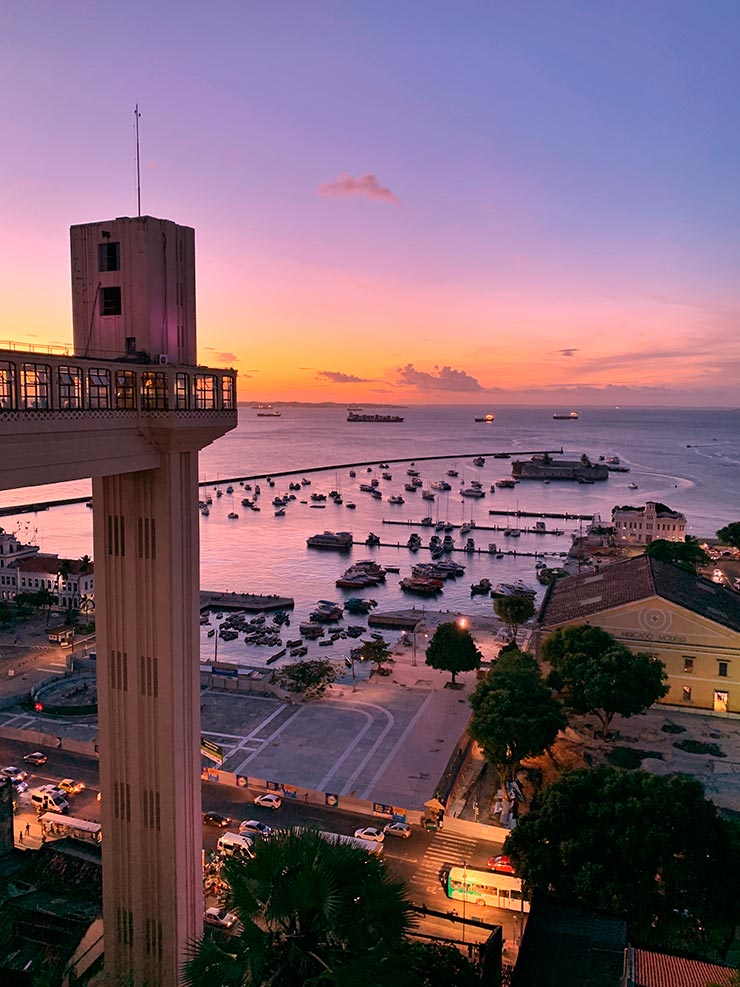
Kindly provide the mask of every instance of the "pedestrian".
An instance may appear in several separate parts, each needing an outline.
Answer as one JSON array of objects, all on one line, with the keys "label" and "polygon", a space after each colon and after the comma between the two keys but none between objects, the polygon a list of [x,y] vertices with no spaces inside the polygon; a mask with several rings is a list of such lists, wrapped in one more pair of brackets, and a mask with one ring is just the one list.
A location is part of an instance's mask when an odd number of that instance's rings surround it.
[{"label": "pedestrian", "polygon": [[30,823],[27,822],[26,826],[25,827],[25,834],[27,837],[30,833]]},{"label": "pedestrian", "polygon": [[18,837],[19,835],[19,842],[22,844],[24,841],[23,832],[22,828],[19,832]]}]

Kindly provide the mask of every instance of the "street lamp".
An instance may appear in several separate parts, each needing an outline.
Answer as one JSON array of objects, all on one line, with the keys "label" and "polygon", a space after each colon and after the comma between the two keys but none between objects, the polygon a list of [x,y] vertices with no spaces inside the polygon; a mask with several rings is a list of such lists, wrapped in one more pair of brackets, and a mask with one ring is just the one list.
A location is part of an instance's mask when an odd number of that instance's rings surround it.
[{"label": "street lamp", "polygon": [[462,941],[465,942],[466,920],[466,904],[469,885],[467,879],[467,862],[463,860],[463,920]]},{"label": "street lamp", "polygon": [[466,617],[460,616],[456,622],[458,626],[461,630],[466,630],[468,622]]}]

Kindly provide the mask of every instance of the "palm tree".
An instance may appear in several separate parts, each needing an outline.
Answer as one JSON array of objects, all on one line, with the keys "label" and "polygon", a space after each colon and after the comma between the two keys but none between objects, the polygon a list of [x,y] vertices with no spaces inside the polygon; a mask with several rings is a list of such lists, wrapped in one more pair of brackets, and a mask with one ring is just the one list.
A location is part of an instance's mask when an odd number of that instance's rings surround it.
[{"label": "palm tree", "polygon": [[190,987],[296,987],[317,983],[379,987],[399,982],[398,951],[415,921],[403,883],[389,876],[379,858],[347,845],[326,842],[316,831],[277,832],[261,844],[254,860],[227,859],[221,873],[228,886],[222,904],[238,916],[242,930],[223,947],[207,936],[192,944],[184,970],[184,983]]}]

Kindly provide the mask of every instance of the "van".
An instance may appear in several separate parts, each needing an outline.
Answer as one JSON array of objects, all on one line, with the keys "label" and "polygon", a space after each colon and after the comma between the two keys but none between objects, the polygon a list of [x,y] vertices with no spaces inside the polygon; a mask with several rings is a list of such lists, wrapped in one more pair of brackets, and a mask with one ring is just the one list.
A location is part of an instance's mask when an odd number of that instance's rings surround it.
[{"label": "van", "polygon": [[219,839],[217,843],[217,850],[225,856],[237,856],[242,855],[251,859],[255,856],[253,850],[253,841],[247,837],[231,832],[225,832]]},{"label": "van", "polygon": [[31,791],[31,801],[38,813],[50,811],[60,813],[66,813],[69,809],[69,803],[64,794],[60,789],[53,785],[47,784],[39,787]]}]

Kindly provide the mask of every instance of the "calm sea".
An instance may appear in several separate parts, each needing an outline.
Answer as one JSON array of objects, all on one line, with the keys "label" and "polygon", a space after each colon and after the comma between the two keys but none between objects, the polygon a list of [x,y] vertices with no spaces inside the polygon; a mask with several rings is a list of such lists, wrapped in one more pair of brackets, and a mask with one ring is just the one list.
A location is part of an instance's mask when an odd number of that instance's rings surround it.
[{"label": "calm sea", "polygon": [[[260,513],[241,507],[242,488],[236,482],[233,494],[214,499],[209,518],[201,518],[201,586],[209,589],[291,595],[297,603],[291,633],[319,599],[341,600],[346,594],[376,598],[382,609],[413,605],[482,614],[491,611],[491,598],[470,596],[470,584],[485,576],[496,582],[522,578],[534,586],[535,558],[488,555],[489,542],[520,552],[565,552],[579,524],[574,520],[547,523],[565,529],[564,536],[525,534],[515,541],[481,526],[507,523],[488,514],[489,509],[598,514],[608,521],[613,505],[658,500],[686,513],[691,534],[710,537],[724,523],[740,518],[740,412],[708,410],[585,409],[578,421],[554,421],[549,408],[476,408],[464,407],[416,407],[397,410],[406,420],[395,424],[347,423],[344,408],[284,408],[280,418],[259,418],[249,407],[241,407],[238,428],[202,453],[199,477],[215,483],[226,478],[300,470],[311,482],[287,509],[285,517],[275,519],[272,497],[287,490],[288,480],[278,479],[271,489],[263,481]],[[453,556],[468,567],[464,578],[446,581],[444,591],[433,602],[403,595],[397,585],[414,561],[429,560],[428,551],[412,555],[405,546],[411,530],[419,530],[426,545],[432,531],[385,524],[383,520],[419,520],[425,515],[457,524],[473,518],[475,544],[485,553]],[[561,448],[571,456],[616,456],[632,470],[596,484],[522,482],[515,489],[490,491],[491,483],[509,473],[509,462],[489,457],[495,451],[525,452]],[[3,527],[40,544],[42,551],[74,556],[92,552],[91,512],[81,505],[2,519]],[[385,587],[350,592],[335,589],[334,581],[353,560],[369,557],[401,567],[400,575],[389,574]],[[355,547],[350,555],[307,549],[306,536],[326,530],[349,530],[360,541],[372,530],[393,547]],[[414,460],[426,487],[454,467],[460,472],[450,493],[437,493],[434,502],[403,490],[410,462]],[[83,482],[4,493],[0,501],[5,505],[88,493],[89,485]],[[382,502],[358,490],[359,483],[379,474],[378,463],[403,458],[405,462],[391,464],[392,481],[381,481]],[[272,649],[248,648],[239,640],[219,647],[219,654],[260,663]],[[346,503],[315,509],[300,500],[338,488]],[[480,479],[487,496],[477,501],[460,498],[458,483]],[[358,467],[355,480],[339,464],[371,462],[373,473]],[[492,410],[497,417],[493,424],[474,423],[474,415]],[[399,493],[406,499],[402,506],[389,505],[387,497]],[[484,468],[472,465],[474,455],[487,456]],[[420,461],[425,456],[443,457],[433,462]],[[239,514],[237,521],[226,518],[231,510]],[[346,508],[348,500],[357,504],[355,511]],[[466,540],[456,533],[457,547]],[[204,638],[204,651],[214,646]]]}]

